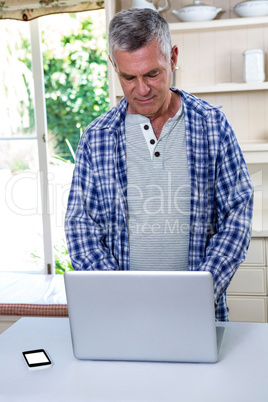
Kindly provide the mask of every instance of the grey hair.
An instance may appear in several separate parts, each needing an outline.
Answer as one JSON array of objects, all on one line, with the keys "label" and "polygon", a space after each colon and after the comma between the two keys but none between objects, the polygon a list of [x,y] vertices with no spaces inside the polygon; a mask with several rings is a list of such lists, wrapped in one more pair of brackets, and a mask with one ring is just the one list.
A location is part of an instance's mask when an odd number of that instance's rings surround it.
[{"label": "grey hair", "polygon": [[111,21],[109,27],[109,46],[110,56],[115,66],[114,53],[116,51],[124,51],[131,52],[139,49],[151,43],[156,37],[156,39],[160,45],[161,51],[168,61],[170,58],[172,48],[170,31],[168,22],[154,10],[147,8],[134,8],[132,9],[122,11],[116,14]]}]

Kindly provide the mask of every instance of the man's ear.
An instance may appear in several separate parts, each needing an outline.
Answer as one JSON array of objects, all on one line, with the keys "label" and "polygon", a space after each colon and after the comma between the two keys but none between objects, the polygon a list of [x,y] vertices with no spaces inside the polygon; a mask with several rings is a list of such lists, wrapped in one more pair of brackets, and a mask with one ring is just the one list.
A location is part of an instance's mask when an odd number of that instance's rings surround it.
[{"label": "man's ear", "polygon": [[116,67],[110,55],[108,56],[111,63],[116,73]]},{"label": "man's ear", "polygon": [[176,45],[172,47],[171,54],[171,65],[172,71],[174,71],[177,64],[178,54],[179,53],[178,46]]}]

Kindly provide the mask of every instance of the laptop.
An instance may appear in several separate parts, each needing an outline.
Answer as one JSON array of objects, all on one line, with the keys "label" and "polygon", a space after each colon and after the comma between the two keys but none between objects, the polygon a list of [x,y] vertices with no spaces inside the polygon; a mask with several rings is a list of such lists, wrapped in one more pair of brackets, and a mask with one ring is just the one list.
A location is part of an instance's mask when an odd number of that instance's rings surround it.
[{"label": "laptop", "polygon": [[178,362],[215,363],[218,359],[218,353],[215,318],[212,275],[207,272],[173,271],[68,271],[64,276],[74,357],[78,359],[100,360]]}]

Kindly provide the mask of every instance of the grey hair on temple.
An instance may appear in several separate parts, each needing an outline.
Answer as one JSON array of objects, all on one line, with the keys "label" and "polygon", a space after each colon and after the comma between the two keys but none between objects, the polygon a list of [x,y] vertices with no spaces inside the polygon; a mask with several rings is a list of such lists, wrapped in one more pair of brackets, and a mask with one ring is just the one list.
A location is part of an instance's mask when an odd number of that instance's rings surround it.
[{"label": "grey hair on temple", "polygon": [[172,48],[170,31],[168,22],[154,10],[145,8],[142,9],[136,8],[122,11],[115,15],[111,21],[109,27],[109,46],[110,56],[115,66],[114,53],[116,51],[124,51],[131,52],[139,49],[151,43],[156,38],[160,45],[161,51],[168,61],[170,58]]}]

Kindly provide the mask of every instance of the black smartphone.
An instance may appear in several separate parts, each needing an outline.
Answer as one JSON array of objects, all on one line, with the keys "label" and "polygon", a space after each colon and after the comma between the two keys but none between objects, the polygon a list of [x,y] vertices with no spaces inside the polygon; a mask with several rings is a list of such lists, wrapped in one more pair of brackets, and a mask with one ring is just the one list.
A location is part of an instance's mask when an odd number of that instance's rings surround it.
[{"label": "black smartphone", "polygon": [[36,350],[25,351],[23,352],[22,353],[29,369],[31,369],[46,368],[51,367],[52,363],[52,362],[48,355],[45,351],[44,349],[38,349]]}]

